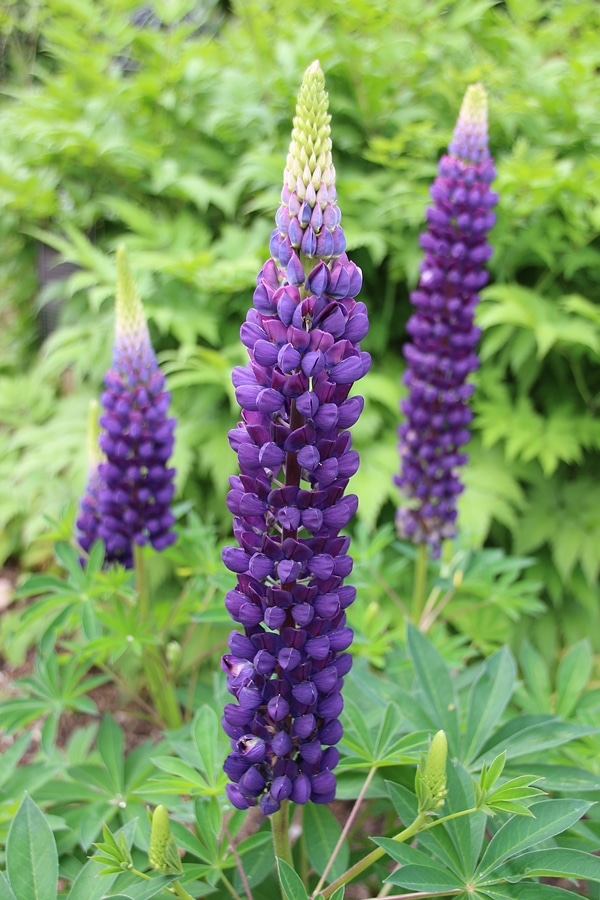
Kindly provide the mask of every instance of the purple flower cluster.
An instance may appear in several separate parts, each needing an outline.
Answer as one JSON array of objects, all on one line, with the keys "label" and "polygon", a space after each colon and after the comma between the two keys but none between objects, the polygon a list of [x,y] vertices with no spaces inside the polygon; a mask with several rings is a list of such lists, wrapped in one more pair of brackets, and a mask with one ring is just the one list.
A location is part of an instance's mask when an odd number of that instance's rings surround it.
[{"label": "purple flower cluster", "polygon": [[347,651],[353,637],[344,612],[355,598],[355,589],[342,583],[352,568],[348,537],[339,535],[357,509],[357,497],[343,493],[360,462],[347,429],[356,422],[364,406],[361,396],[348,397],[352,384],[368,371],[371,357],[359,347],[369,328],[365,305],[354,299],[362,284],[361,272],[347,257],[336,196],[327,99],[321,67],[314,62],[305,74],[299,96],[279,209],[270,246],[272,256],[259,273],[253,303],[240,334],[250,358],[248,366],[234,369],[233,380],[243,419],[228,437],[237,455],[241,475],[231,477],[227,504],[234,517],[234,533],[238,546],[224,549],[223,560],[228,569],[237,574],[237,586],[226,595],[226,608],[244,632],[232,632],[223,662],[228,688],[236,702],[225,705],[223,725],[233,747],[223,766],[232,783],[227,788],[231,803],[242,809],[258,803],[266,815],[277,811],[282,801],[327,803],[334,798],[336,781],[332,771],[340,756],[334,745],[341,739],[342,683],[352,664]]},{"label": "purple flower cluster", "polygon": [[489,188],[496,172],[487,144],[487,98],[481,85],[473,85],[467,90],[448,154],[442,157],[431,192],[433,203],[427,210],[428,228],[419,241],[425,255],[421,265],[418,289],[410,294],[415,311],[406,326],[412,341],[405,346],[404,353],[407,364],[404,381],[410,392],[400,407],[405,418],[399,430],[400,441],[401,475],[394,479],[410,502],[397,511],[398,534],[417,543],[427,543],[437,556],[442,539],[455,536],[456,501],[463,488],[457,471],[469,458],[461,449],[470,437],[469,426],[472,416],[468,401],[475,388],[466,379],[479,366],[475,347],[481,331],[474,325],[474,311],[479,299],[478,291],[486,284],[488,276],[484,267],[493,252],[485,237],[495,222],[496,193]]},{"label": "purple flower cluster", "polygon": [[118,282],[116,312],[116,331],[112,366],[105,377],[105,389],[100,399],[105,413],[99,418],[103,431],[100,437],[100,446],[105,458],[92,467],[77,523],[79,543],[85,551],[100,537],[105,543],[107,563],[117,562],[128,568],[133,567],[133,547],[149,543],[157,550],[163,550],[175,541],[176,536],[172,529],[175,520],[170,508],[174,492],[174,469],[167,466],[174,444],[175,419],[168,416],[170,398],[152,348],[141,302],[121,248],[117,255]]}]

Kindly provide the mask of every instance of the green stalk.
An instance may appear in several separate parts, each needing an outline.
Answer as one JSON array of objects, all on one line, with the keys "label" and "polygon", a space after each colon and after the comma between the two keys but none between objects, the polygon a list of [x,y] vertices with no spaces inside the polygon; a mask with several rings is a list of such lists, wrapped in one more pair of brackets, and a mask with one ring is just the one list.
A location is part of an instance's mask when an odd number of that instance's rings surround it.
[{"label": "green stalk", "polygon": [[[170,729],[180,728],[183,723],[180,707],[166,667],[160,657],[158,650],[153,647],[145,647],[142,656],[142,664],[147,684],[154,702],[156,711],[166,727]],[[149,623],[150,606],[142,548],[135,544],[133,549],[135,578],[138,598],[138,609],[140,624],[143,631]]]},{"label": "green stalk", "polygon": [[[374,863],[385,855],[385,851],[381,848],[377,848],[356,863],[342,875],[321,892],[323,897],[327,900],[339,887],[348,883],[359,875]],[[404,842],[422,830],[427,818],[427,813],[419,813],[412,824],[391,839],[398,842]]]},{"label": "green stalk", "polygon": [[426,593],[428,558],[428,545],[422,542],[418,546],[415,564],[412,605],[412,616],[413,622],[418,628],[419,626],[426,599],[425,595]]},{"label": "green stalk", "polygon": [[280,810],[270,816],[272,830],[274,850],[276,858],[281,859],[293,867],[293,860],[289,835],[289,800],[282,801]]},{"label": "green stalk", "polygon": [[[420,832],[427,830],[454,819],[477,812],[479,808],[473,807],[468,809],[459,811],[437,819],[428,821],[428,813],[424,812],[419,813],[411,825],[393,837],[392,840],[400,843],[405,842]],[[339,887],[348,883],[385,855],[385,851],[381,848],[377,848],[353,866],[321,892],[324,900],[328,899]]]}]

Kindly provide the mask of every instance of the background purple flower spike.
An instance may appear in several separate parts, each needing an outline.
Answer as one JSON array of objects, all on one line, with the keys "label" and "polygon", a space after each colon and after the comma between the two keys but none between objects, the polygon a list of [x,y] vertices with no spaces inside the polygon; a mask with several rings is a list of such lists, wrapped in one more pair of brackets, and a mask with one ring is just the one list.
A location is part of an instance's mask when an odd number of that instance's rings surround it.
[{"label": "background purple flower spike", "polygon": [[468,457],[461,449],[469,439],[472,414],[468,402],[474,388],[466,379],[479,365],[476,348],[480,332],[474,323],[474,311],[488,277],[484,267],[493,252],[485,237],[495,222],[496,193],[489,188],[496,173],[487,142],[487,97],[482,85],[476,84],[467,90],[449,150],[440,160],[437,176],[430,192],[434,204],[427,209],[427,230],[419,240],[424,253],[418,288],[410,295],[415,311],[406,325],[412,341],[403,348],[407,365],[404,381],[409,393],[400,406],[405,420],[399,428],[401,472],[394,480],[410,503],[398,509],[396,521],[399,536],[430,547],[434,556],[439,554],[442,540],[456,536],[456,500],[463,488],[458,472]]},{"label": "background purple flower spike", "polygon": [[95,525],[93,539],[101,538],[105,542],[107,563],[117,562],[128,568],[133,567],[133,547],[149,543],[160,552],[177,539],[172,527],[175,521],[170,506],[174,493],[174,469],[167,466],[173,450],[175,419],[168,416],[170,399],[151,344],[142,304],[127,264],[124,248],[120,248],[117,254],[117,290],[115,340],[112,366],[105,378],[105,389],[101,398],[103,410],[100,421],[103,430],[99,440],[104,461],[99,461],[91,474],[78,523],[80,545],[87,550],[91,544],[91,525]]},{"label": "background purple flower spike", "polygon": [[317,61],[308,68],[300,90],[279,209],[270,243],[271,256],[258,275],[254,303],[240,332],[251,361],[232,373],[243,421],[229,433],[230,444],[237,453],[240,475],[231,478],[228,506],[234,516],[233,531],[239,546],[223,550],[224,565],[237,575],[237,586],[227,594],[226,608],[244,630],[230,634],[230,652],[222,659],[230,693],[237,700],[224,708],[223,726],[233,745],[224,767],[231,781],[228,798],[239,809],[258,804],[265,815],[277,812],[284,801],[325,803],[334,798],[337,751],[333,745],[341,739],[342,681],[350,668],[352,631],[346,624],[346,610],[356,594],[342,582],[352,569],[348,538],[339,534],[356,511],[357,497],[343,493],[359,462],[347,428],[357,420],[363,407],[362,397],[348,397],[353,383],[368,372],[371,357],[359,348],[368,328],[365,304],[354,300],[363,282],[360,270],[347,258],[336,195],[327,99],[322,71]]}]

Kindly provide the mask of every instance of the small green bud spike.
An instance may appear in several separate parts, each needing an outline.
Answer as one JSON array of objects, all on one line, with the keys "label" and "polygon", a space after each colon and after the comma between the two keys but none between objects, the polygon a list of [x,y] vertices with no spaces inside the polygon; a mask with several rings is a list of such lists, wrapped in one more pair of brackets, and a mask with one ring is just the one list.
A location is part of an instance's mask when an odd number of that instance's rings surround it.
[{"label": "small green bud spike", "polygon": [[443,806],[447,792],[446,788],[447,778],[446,771],[448,747],[445,732],[440,729],[432,739],[427,754],[423,756],[417,772],[416,783],[417,794],[419,802],[419,811],[425,813],[432,813]]},{"label": "small green bud spike", "polygon": [[330,123],[331,117],[328,112],[328,95],[325,89],[325,79],[319,61],[314,61],[305,72],[298,96],[296,114],[293,120],[293,130],[284,173],[284,182],[291,192],[295,192],[301,200],[306,198],[314,207],[315,197],[321,186],[330,187],[335,183],[335,171],[332,161],[332,147]]},{"label": "small green bud spike", "polygon": [[152,824],[149,850],[148,854],[150,865],[160,871],[171,874],[181,874],[183,869],[175,841],[171,833],[167,808],[159,804],[154,811],[152,818]]},{"label": "small green bud spike", "polygon": [[129,266],[125,247],[121,245],[118,249],[116,254],[117,274],[115,337],[115,343],[116,347],[150,345],[150,340],[142,302]]}]

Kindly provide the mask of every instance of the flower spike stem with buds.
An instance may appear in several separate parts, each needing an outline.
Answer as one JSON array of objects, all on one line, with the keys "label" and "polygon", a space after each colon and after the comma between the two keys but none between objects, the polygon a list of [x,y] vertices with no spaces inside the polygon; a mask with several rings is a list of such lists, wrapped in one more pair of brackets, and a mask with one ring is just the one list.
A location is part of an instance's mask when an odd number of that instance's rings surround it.
[{"label": "flower spike stem with buds", "polygon": [[282,801],[280,809],[271,816],[271,824],[274,848],[275,857],[284,861],[293,867],[293,861],[289,833],[289,801]]},{"label": "flower spike stem with buds", "polygon": [[412,615],[415,626],[420,627],[421,618],[425,606],[427,582],[427,574],[429,554],[428,544],[422,543],[417,546],[417,554],[415,559],[413,591],[412,606]]}]

